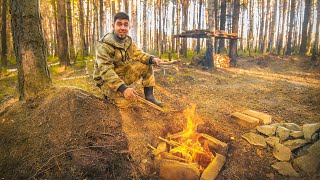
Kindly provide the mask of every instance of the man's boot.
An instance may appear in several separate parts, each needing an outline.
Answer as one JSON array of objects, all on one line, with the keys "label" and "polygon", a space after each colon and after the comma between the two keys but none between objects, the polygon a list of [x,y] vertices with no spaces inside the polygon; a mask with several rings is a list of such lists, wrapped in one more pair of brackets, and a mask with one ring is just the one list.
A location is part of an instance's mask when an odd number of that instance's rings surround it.
[{"label": "man's boot", "polygon": [[160,107],[163,107],[163,103],[161,102],[159,102],[155,99],[154,94],[154,87],[152,86],[148,87],[144,87],[144,89],[145,99]]}]

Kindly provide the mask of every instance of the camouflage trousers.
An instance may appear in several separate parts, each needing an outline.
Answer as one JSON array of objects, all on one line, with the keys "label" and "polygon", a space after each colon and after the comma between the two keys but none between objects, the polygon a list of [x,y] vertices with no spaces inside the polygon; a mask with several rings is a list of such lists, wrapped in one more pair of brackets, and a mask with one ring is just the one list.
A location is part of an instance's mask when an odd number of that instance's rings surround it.
[{"label": "camouflage trousers", "polygon": [[[135,62],[133,63],[127,64],[122,67],[115,69],[115,71],[118,75],[125,83],[125,84],[129,86],[138,81],[142,78],[142,83],[143,87],[146,87],[155,86],[155,80],[154,76],[153,67],[152,65],[147,65],[140,62]],[[105,83],[104,83],[99,87],[108,100],[115,102],[119,107],[124,107],[128,105],[124,105],[130,103],[125,100],[121,92],[117,91],[116,92],[109,88],[107,84]]]}]

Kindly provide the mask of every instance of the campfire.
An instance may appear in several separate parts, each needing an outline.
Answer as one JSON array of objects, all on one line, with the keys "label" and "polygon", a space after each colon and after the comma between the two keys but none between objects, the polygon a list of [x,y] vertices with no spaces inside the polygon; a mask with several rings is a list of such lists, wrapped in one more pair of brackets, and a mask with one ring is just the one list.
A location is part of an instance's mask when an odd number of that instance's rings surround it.
[{"label": "campfire", "polygon": [[155,155],[155,165],[158,167],[161,180],[162,179],[214,179],[218,174],[225,162],[225,155],[228,147],[227,144],[217,139],[206,134],[197,132],[197,126],[203,122],[195,116],[195,104],[190,108],[185,110],[184,113],[187,119],[187,123],[183,131],[173,134],[168,134],[166,138],[158,137],[161,141],[156,148],[149,145],[153,150],[153,154]]}]

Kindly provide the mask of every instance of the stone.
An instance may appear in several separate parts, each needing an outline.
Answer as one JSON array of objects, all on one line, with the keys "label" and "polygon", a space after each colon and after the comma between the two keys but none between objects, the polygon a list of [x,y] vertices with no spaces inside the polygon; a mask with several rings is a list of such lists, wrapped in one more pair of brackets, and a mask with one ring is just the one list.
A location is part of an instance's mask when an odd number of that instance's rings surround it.
[{"label": "stone", "polygon": [[277,127],[269,125],[261,125],[263,126],[258,126],[256,127],[258,132],[259,132],[265,135],[269,136],[273,136],[275,134]]},{"label": "stone", "polygon": [[283,123],[283,126],[292,131],[301,131],[302,129],[302,127],[294,123]]},{"label": "stone", "polygon": [[278,160],[283,161],[289,161],[291,157],[291,150],[287,147],[279,143],[275,143],[274,149],[273,150],[273,154]]},{"label": "stone", "polygon": [[251,133],[247,133],[243,135],[242,134],[242,138],[246,139],[249,143],[257,146],[267,147],[267,145],[264,137],[260,135],[258,135],[254,133],[249,132]]},{"label": "stone", "polygon": [[305,139],[297,139],[293,140],[288,140],[282,143],[283,145],[287,147],[292,151],[303,146],[304,145],[308,143]]},{"label": "stone", "polygon": [[304,137],[303,131],[291,131],[290,134],[291,137],[296,138],[300,138]]},{"label": "stone", "polygon": [[199,180],[200,176],[200,171],[194,166],[190,164],[184,163],[178,161],[172,160],[162,159],[160,163],[160,167],[159,178],[165,180],[183,180],[187,179],[194,180]]},{"label": "stone", "polygon": [[267,144],[272,147],[274,147],[275,143],[279,143],[280,141],[281,140],[277,137],[269,137],[265,139]]},{"label": "stone", "polygon": [[224,165],[226,161],[226,157],[217,153],[214,159],[213,160],[204,171],[201,176],[200,180],[214,180],[217,176]]},{"label": "stone", "polygon": [[313,154],[308,153],[307,155],[304,155],[297,158],[293,160],[293,164],[299,168],[301,170],[310,176],[314,175],[320,167],[320,157]]},{"label": "stone", "polygon": [[276,130],[276,136],[280,138],[280,141],[284,141],[284,140],[288,139],[288,138],[290,134],[290,130],[282,126],[278,126]]},{"label": "stone", "polygon": [[226,156],[228,151],[228,144],[225,143],[213,137],[206,134],[201,133],[200,136],[206,139],[209,146],[209,148],[210,148],[215,151],[215,152],[223,155]]},{"label": "stone", "polygon": [[253,117],[237,112],[231,114],[231,117],[236,120],[236,123],[243,127],[251,129],[255,127],[259,124],[259,119]]},{"label": "stone", "polygon": [[260,112],[252,110],[245,110],[247,111],[243,111],[242,113],[258,119],[259,119],[259,123],[262,124],[270,124],[272,121],[272,116],[265,113]]},{"label": "stone", "polygon": [[303,125],[303,129],[304,137],[306,140],[310,142],[311,140],[312,135],[317,132],[320,128],[320,123],[316,123],[312,124],[307,124]]},{"label": "stone", "polygon": [[319,157],[320,159],[320,140],[319,140],[313,144],[307,149],[308,153],[314,155],[315,157]]},{"label": "stone", "polygon": [[319,133],[314,133],[311,138],[311,142],[313,143],[317,141],[319,138]]},{"label": "stone", "polygon": [[298,177],[300,176],[294,169],[291,164],[292,163],[286,162],[276,162],[275,164],[271,165],[274,169],[275,169],[281,174],[287,176]]}]

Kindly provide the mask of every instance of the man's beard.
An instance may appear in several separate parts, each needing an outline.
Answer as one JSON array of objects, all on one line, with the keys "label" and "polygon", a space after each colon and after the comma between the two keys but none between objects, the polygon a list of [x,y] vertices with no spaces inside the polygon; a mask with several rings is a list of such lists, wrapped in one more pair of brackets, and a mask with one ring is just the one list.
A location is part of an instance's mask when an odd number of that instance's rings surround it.
[{"label": "man's beard", "polygon": [[123,39],[122,40],[126,38],[127,34],[128,33],[122,34],[118,33],[117,35],[119,39]]}]

